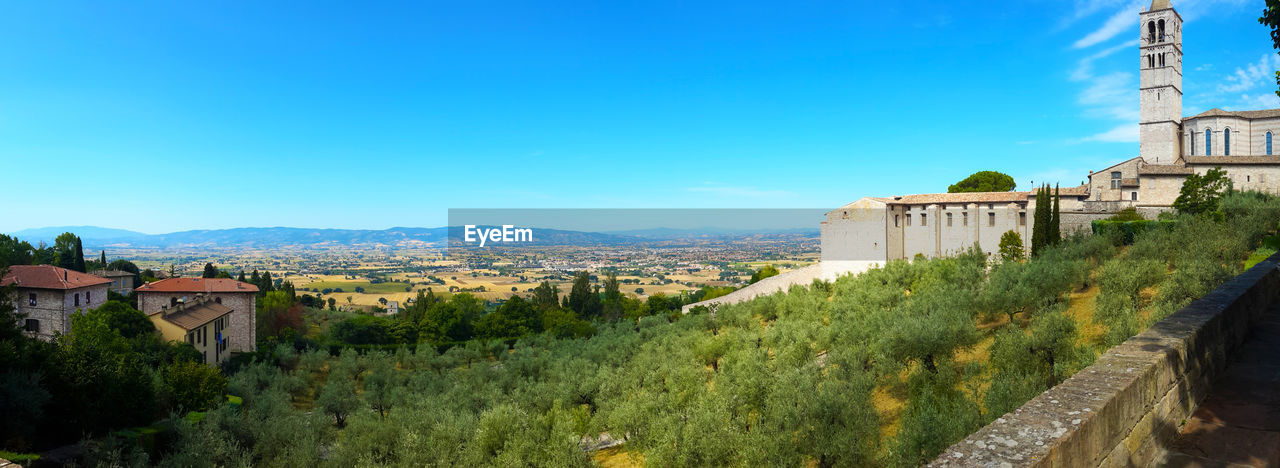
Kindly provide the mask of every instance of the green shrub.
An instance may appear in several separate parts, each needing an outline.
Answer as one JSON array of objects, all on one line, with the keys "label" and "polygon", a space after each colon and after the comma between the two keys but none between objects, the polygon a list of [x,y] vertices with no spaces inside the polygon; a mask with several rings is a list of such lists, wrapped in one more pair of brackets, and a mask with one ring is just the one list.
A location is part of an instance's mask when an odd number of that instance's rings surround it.
[{"label": "green shrub", "polygon": [[1105,220],[1093,220],[1091,226],[1093,234],[1116,239],[1121,245],[1129,245],[1133,244],[1137,236],[1145,232],[1160,228],[1167,229],[1172,227],[1176,222],[1169,220],[1147,220],[1127,221]]}]

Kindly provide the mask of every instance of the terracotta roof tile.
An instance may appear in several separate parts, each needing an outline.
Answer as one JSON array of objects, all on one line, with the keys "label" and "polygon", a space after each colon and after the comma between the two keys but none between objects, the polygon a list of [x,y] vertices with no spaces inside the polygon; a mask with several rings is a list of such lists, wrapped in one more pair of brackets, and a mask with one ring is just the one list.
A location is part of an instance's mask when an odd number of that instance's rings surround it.
[{"label": "terracotta roof tile", "polygon": [[1009,192],[977,192],[955,193],[919,194],[896,196],[885,201],[890,204],[931,204],[954,203],[998,203],[1021,202],[1027,201],[1029,192],[1022,192],[1013,191]]},{"label": "terracotta roof tile", "polygon": [[1280,156],[1189,156],[1185,157],[1187,163],[1198,165],[1221,165],[1244,164],[1280,164]]},{"label": "terracotta roof tile", "polygon": [[9,272],[0,281],[2,285],[14,284],[19,287],[30,288],[64,290],[75,289],[112,283],[107,279],[50,265],[15,265],[9,267]]},{"label": "terracotta roof tile", "polygon": [[143,284],[135,291],[142,292],[198,292],[243,293],[258,292],[258,288],[251,284],[227,278],[215,278],[211,279],[201,278],[169,278]]},{"label": "terracotta roof tile", "polygon": [[1138,171],[1140,175],[1188,175],[1194,173],[1194,169],[1182,164],[1143,164],[1139,166]]},{"label": "terracotta roof tile", "polygon": [[232,312],[230,308],[218,303],[210,301],[205,298],[197,302],[179,306],[175,308],[164,310],[153,315],[160,314],[162,319],[181,327],[185,330],[191,330],[197,328]]},{"label": "terracotta roof tile", "polygon": [[1226,111],[1219,108],[1214,108],[1209,110],[1188,118],[1192,119],[1204,117],[1236,117],[1248,119],[1271,118],[1280,117],[1280,109],[1274,109],[1247,111]]}]

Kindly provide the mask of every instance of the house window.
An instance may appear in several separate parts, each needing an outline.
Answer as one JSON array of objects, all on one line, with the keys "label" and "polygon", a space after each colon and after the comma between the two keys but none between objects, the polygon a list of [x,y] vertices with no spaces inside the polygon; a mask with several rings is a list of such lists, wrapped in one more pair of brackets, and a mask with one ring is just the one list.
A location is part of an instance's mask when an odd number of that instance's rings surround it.
[{"label": "house window", "polygon": [[220,304],[222,303],[222,299],[220,297],[216,297],[218,298],[215,298],[215,303]]},{"label": "house window", "polygon": [[953,219],[953,214],[951,213],[946,213],[946,223],[947,227],[952,227]]},{"label": "house window", "polygon": [[1024,212],[1019,212],[1019,225],[1021,226],[1025,226],[1026,224],[1026,213]]},{"label": "house window", "polygon": [[987,206],[989,210],[994,209],[994,205],[992,204],[988,204],[988,206]]},{"label": "house window", "polygon": [[170,302],[170,306],[173,307],[177,305],[177,301],[178,302],[176,297],[171,297]]},{"label": "house window", "polygon": [[1137,201],[1138,199],[1138,192],[1136,191],[1132,192],[1131,193],[1131,200],[1133,201]]},{"label": "house window", "polygon": [[989,226],[995,226],[995,217],[996,219],[995,213],[988,212],[988,216],[989,214],[988,219]]},{"label": "house window", "polygon": [[900,225],[900,215],[894,215],[894,225],[895,227],[899,227]]},{"label": "house window", "polygon": [[29,306],[33,306],[33,307],[37,305],[37,294],[35,293],[29,293],[28,297],[29,299]]},{"label": "house window", "polygon": [[1230,138],[1230,132],[1231,132],[1229,128],[1224,128],[1224,151],[1223,156],[1229,156],[1231,147],[1230,146],[1231,141]]},{"label": "house window", "polygon": [[921,226],[927,226],[927,214],[923,213],[920,216],[921,222]]},{"label": "house window", "polygon": [[1119,189],[1121,185],[1122,181],[1122,173],[1118,171],[1112,171],[1111,174],[1111,189]]},{"label": "house window", "polygon": [[1211,129],[1205,129],[1205,155],[1208,156],[1212,155],[1211,144]]},{"label": "house window", "polygon": [[913,224],[912,217],[909,213],[905,215],[905,221],[906,226],[912,226]]},{"label": "house window", "polygon": [[963,226],[968,226],[968,214],[969,213],[966,212],[962,213],[962,222]]},{"label": "house window", "polygon": [[75,292],[74,297],[74,306],[79,307],[80,305],[80,294]]},{"label": "house window", "polygon": [[39,320],[35,319],[26,319],[24,325],[24,330],[28,332],[37,333],[39,332]]},{"label": "house window", "polygon": [[85,295],[85,299],[86,305],[88,305],[92,303],[91,296],[91,291],[86,291]]},{"label": "house window", "polygon": [[1272,132],[1266,132],[1265,137],[1265,155],[1272,155]]}]

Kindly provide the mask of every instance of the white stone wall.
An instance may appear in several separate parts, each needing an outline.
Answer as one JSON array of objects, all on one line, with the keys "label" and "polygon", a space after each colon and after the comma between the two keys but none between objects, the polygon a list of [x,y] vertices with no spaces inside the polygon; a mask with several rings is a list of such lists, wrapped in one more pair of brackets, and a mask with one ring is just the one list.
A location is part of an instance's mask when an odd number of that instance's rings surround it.
[{"label": "white stone wall", "polygon": [[[1182,154],[1194,156],[1227,156],[1223,133],[1228,127],[1231,131],[1231,156],[1266,156],[1266,132],[1272,132],[1272,155],[1280,155],[1280,118],[1251,119],[1229,116],[1212,116],[1185,120],[1183,127],[1184,133],[1182,138],[1187,147]],[[1212,130],[1212,154],[1205,154],[1204,134],[1206,129]]]},{"label": "white stone wall", "polygon": [[886,223],[888,215],[885,203],[866,198],[829,212],[820,227],[822,255],[823,261],[874,261],[883,262],[887,258]]},{"label": "white stone wall", "polygon": [[1139,181],[1141,188],[1137,205],[1171,206],[1177,198],[1186,177],[1182,175],[1143,175]]}]

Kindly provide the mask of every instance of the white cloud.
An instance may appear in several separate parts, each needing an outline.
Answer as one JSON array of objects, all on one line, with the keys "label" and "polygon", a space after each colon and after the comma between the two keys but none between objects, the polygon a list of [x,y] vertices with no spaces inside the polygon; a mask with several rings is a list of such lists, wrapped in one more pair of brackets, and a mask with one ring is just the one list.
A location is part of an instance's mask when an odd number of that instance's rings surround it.
[{"label": "white cloud", "polygon": [[1089,117],[1123,120],[1136,122],[1139,117],[1139,106],[1137,89],[1134,74],[1126,72],[1114,72],[1093,79],[1089,87],[1082,91],[1078,97],[1078,103],[1085,107],[1085,115]]},{"label": "white cloud", "polygon": [[1218,91],[1224,93],[1237,93],[1251,90],[1264,85],[1271,85],[1275,83],[1275,71],[1280,68],[1280,55],[1270,54],[1262,56],[1258,62],[1250,64],[1242,68],[1237,68],[1233,73],[1218,84]]},{"label": "white cloud", "polygon": [[1242,105],[1241,108],[1253,110],[1260,109],[1269,109],[1280,108],[1280,97],[1273,92],[1256,95],[1251,95],[1247,94],[1241,95],[1240,100]]},{"label": "white cloud", "polygon": [[1134,32],[1138,19],[1138,15],[1142,7],[1142,1],[1130,3],[1113,15],[1100,27],[1075,42],[1072,47],[1076,49],[1081,49],[1093,46],[1111,39],[1125,31]]},{"label": "white cloud", "polygon": [[1087,142],[1093,141],[1100,142],[1111,142],[1134,143],[1139,142],[1139,129],[1137,123],[1135,122],[1118,126],[1108,131],[1087,137],[1081,140]]},{"label": "white cloud", "polygon": [[1105,49],[1095,53],[1080,60],[1077,67],[1073,72],[1071,76],[1071,81],[1083,81],[1093,78],[1093,62],[1111,55],[1117,52],[1128,50],[1135,50],[1139,44],[1139,40],[1135,39]]}]

